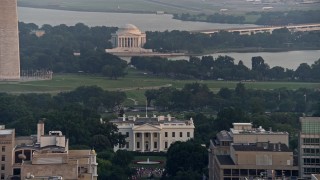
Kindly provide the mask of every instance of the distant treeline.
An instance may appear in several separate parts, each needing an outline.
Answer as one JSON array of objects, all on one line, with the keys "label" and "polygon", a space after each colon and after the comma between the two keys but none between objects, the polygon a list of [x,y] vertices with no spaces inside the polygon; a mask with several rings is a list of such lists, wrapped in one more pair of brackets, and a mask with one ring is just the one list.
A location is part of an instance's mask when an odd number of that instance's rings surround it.
[{"label": "distant treeline", "polygon": [[179,52],[200,53],[206,50],[211,50],[240,49],[253,49],[257,50],[266,48],[271,51],[276,50],[286,50],[309,49],[319,49],[320,45],[320,31],[306,32],[290,32],[287,28],[273,30],[272,34],[268,33],[260,33],[249,35],[241,35],[238,33],[234,33],[223,31],[209,35],[207,34],[195,33],[191,33],[187,31],[182,31],[148,32],[147,33],[148,40],[145,46],[147,48],[162,52]]},{"label": "distant treeline", "polygon": [[227,56],[219,56],[218,58],[214,58],[211,56],[202,56],[202,58],[192,57],[188,60],[183,60],[171,61],[165,58],[157,57],[132,57],[131,64],[137,68],[138,70],[151,72],[155,75],[159,75],[179,79],[200,79],[207,80],[205,79],[238,80],[261,80],[265,81],[272,80],[291,81],[295,80],[302,81],[320,81],[320,57],[315,63],[310,66],[306,63],[302,63],[296,70],[287,69],[277,66],[270,68],[268,64],[264,62],[264,60],[261,56],[256,57],[252,57],[252,65],[251,69],[245,66],[241,60],[236,65],[234,62],[234,58]]},{"label": "distant treeline", "polygon": [[207,86],[206,84],[200,83],[194,83],[192,84],[187,84],[181,89],[169,87],[163,88],[156,90],[147,90],[145,93],[149,104],[166,111],[173,112],[177,112],[181,111],[188,112],[218,112],[227,107],[232,107],[240,109],[247,113],[258,114],[263,114],[266,112],[283,112],[306,113],[319,116],[320,110],[320,95],[318,90],[308,89],[288,90],[284,88],[271,90],[261,90],[247,89],[245,83],[238,83],[235,89],[222,88],[216,93],[212,92]]},{"label": "distant treeline", "polygon": [[[19,23],[20,46],[21,60],[21,69],[48,69],[53,70],[54,73],[73,73],[80,72],[94,74],[100,74],[115,79],[124,75],[127,63],[116,56],[105,53],[105,49],[113,47],[108,40],[111,38],[111,33],[115,32],[118,28],[108,27],[89,27],[83,24],[79,23],[74,26],[59,25],[57,26],[43,25],[41,28],[34,24]],[[36,37],[37,31],[45,32],[42,36]]]},{"label": "distant treeline", "polygon": [[251,16],[253,15],[259,17],[254,21],[249,23],[261,25],[278,25],[299,24],[316,23],[320,23],[320,10],[311,10],[309,11],[299,11],[277,12],[250,12],[243,16],[232,15],[220,13],[216,13],[211,15],[205,14],[203,13],[194,15],[188,13],[178,14],[174,14],[173,18],[178,19],[185,21],[198,21],[215,23],[219,23],[238,24],[248,23],[246,20],[246,16]]}]

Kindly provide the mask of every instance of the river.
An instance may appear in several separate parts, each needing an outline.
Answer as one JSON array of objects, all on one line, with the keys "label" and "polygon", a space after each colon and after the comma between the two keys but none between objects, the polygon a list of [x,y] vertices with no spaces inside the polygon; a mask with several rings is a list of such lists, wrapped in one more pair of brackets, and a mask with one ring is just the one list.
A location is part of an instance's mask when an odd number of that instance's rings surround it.
[{"label": "river", "polygon": [[[290,69],[296,70],[297,67],[302,63],[306,63],[310,65],[314,63],[316,60],[320,59],[320,50],[301,50],[303,51],[299,51],[277,52],[255,52],[237,53],[233,52],[223,53],[207,54],[216,58],[219,56],[224,56],[226,55],[234,58],[235,60],[235,64],[239,64],[238,63],[241,59],[246,67],[251,68],[251,58],[257,56],[261,56],[264,60],[270,67],[271,68],[275,66],[279,66]],[[181,56],[179,57],[169,58],[175,60],[185,59],[189,59],[189,57],[185,56]]]},{"label": "river", "polygon": [[[79,22],[83,23],[89,26],[108,26],[121,27],[128,23],[136,25],[139,28],[144,31],[154,31],[177,30],[188,30],[221,29],[239,27],[251,27],[255,25],[224,24],[197,22],[189,22],[172,19],[172,15],[166,14],[161,15],[151,14],[114,13],[96,12],[83,12],[59,10],[43,9],[20,7],[18,8],[19,20],[26,23],[34,23],[40,26],[44,24],[57,25],[62,24],[73,25]],[[226,53],[210,54],[215,57],[221,55],[227,55],[235,58],[235,64],[241,59],[247,67],[251,67],[251,57],[256,56],[261,56],[270,67],[279,66],[291,69],[295,69],[302,63],[307,63],[310,65],[320,58],[320,50],[305,50],[301,51],[275,52],[231,53]],[[174,59],[188,59],[188,57],[175,57]]]},{"label": "river", "polygon": [[200,22],[184,21],[172,19],[172,15],[168,14],[156,15],[158,14],[143,14],[121,13],[92,12],[72,11],[44,9],[22,7],[18,7],[18,17],[20,21],[27,23],[34,23],[40,26],[44,24],[56,25],[65,24],[69,26],[80,22],[85,24],[89,26],[99,26],[118,27],[122,27],[126,24],[133,24],[143,31],[147,31],[184,30],[188,31],[195,30],[220,29],[223,29],[239,27],[254,27],[257,25],[247,24],[226,24],[212,23]]}]

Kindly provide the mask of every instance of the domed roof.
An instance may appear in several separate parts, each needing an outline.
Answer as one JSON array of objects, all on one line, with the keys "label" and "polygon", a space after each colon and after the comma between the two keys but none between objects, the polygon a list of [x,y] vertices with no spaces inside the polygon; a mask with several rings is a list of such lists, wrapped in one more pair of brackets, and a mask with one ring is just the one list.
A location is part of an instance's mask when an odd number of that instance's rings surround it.
[{"label": "domed roof", "polygon": [[141,33],[141,32],[135,25],[131,24],[126,24],[123,28],[119,28],[121,29],[116,33],[119,34],[129,34],[127,33],[131,34],[135,34],[140,35]]}]

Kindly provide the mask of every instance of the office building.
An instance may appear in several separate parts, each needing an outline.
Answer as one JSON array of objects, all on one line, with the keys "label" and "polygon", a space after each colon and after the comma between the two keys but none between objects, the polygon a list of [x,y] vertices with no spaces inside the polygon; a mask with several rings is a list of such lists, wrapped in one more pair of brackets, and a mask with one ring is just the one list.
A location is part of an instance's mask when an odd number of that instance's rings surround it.
[{"label": "office building", "polygon": [[299,158],[300,174],[300,178],[309,179],[311,178],[311,174],[318,174],[320,171],[320,117],[300,117],[301,131],[300,129],[299,138]]}]

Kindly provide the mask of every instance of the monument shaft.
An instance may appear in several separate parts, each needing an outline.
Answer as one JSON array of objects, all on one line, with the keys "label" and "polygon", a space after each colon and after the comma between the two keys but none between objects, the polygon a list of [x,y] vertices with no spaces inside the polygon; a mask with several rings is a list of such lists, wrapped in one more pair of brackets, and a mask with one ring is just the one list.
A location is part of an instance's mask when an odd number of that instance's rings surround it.
[{"label": "monument shaft", "polygon": [[0,80],[20,80],[20,68],[19,47],[18,21],[17,10],[17,0],[0,0]]}]

